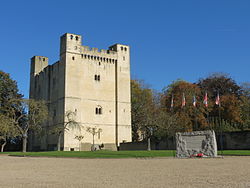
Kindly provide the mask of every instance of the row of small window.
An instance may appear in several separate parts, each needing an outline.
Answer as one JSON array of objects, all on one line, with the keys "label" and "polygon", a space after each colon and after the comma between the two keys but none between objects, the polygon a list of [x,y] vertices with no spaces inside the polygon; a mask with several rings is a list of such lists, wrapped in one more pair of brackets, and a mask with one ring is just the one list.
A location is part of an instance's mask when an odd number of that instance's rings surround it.
[{"label": "row of small window", "polygon": [[[97,60],[104,61],[105,63],[105,59],[106,59],[106,62],[111,62],[109,63],[113,62],[112,63],[116,62],[117,64],[117,60],[106,58],[104,58],[100,57],[100,60],[99,57],[93,56],[87,55],[83,55],[82,53],[82,59],[84,56],[86,60],[86,58],[93,60]],[[72,56],[72,60],[75,60],[75,58],[76,57]],[[125,61],[125,56],[123,56],[123,60]],[[100,65],[101,65],[100,61],[99,64]]]},{"label": "row of small window", "polygon": [[127,51],[127,48],[126,47],[122,47],[121,45],[121,51],[124,51],[122,50]]},{"label": "row of small window", "polygon": [[100,75],[94,75],[94,80],[96,81],[100,81]]},{"label": "row of small window", "polygon": [[45,61],[47,59],[39,57],[40,62],[41,60]]},{"label": "row of small window", "polygon": [[[70,39],[73,40],[74,38],[74,36],[72,35],[70,35]],[[75,40],[78,41],[79,39],[79,37],[77,36],[75,36]]]},{"label": "row of small window", "polygon": [[[100,107],[96,107],[95,110],[96,115],[101,115],[103,113],[102,108],[103,107],[98,106]],[[56,111],[54,108],[53,113],[53,117],[56,117]]]},{"label": "row of small window", "polygon": [[106,62],[111,62],[109,63],[113,62],[111,63],[117,62],[117,60],[109,58],[95,56],[84,54],[82,54],[81,57],[86,59],[97,60],[103,62],[101,61]]}]

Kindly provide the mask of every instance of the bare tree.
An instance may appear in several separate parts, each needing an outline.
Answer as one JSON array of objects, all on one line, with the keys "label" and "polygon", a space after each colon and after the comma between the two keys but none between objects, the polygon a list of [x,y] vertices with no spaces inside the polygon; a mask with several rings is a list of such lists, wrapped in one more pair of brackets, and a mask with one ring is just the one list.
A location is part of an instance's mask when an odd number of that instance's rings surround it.
[{"label": "bare tree", "polygon": [[79,151],[81,151],[81,140],[83,140],[84,136],[82,135],[76,135],[75,138],[76,139],[79,141]]},{"label": "bare tree", "polygon": [[102,131],[102,129],[101,128],[93,127],[87,127],[86,131],[91,134],[92,134],[93,139],[92,142],[93,140],[92,144],[91,151],[95,151],[96,150],[95,147],[95,135],[97,135],[98,134],[99,136]]},{"label": "bare tree", "polygon": [[53,128],[49,131],[53,134],[56,134],[58,136],[57,145],[57,151],[60,151],[61,145],[61,141],[62,135],[63,135],[65,131],[69,131],[70,129],[74,129],[76,128],[80,130],[81,130],[81,125],[75,120],[76,114],[76,112],[70,111],[71,110],[67,111],[66,112],[65,114],[66,120],[65,122],[61,124],[61,123],[55,126],[53,126]]}]

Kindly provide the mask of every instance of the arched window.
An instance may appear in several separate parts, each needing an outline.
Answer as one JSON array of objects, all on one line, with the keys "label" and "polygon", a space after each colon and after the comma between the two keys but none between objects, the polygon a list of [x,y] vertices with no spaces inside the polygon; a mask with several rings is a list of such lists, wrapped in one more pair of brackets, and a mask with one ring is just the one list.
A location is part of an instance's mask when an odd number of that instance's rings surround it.
[{"label": "arched window", "polygon": [[98,105],[95,109],[95,113],[98,115],[101,115],[103,112],[102,107]]},{"label": "arched window", "polygon": [[72,60],[75,60],[75,57],[73,55]]},{"label": "arched window", "polygon": [[101,113],[102,115],[102,108],[100,106],[98,110],[100,115]]},{"label": "arched window", "polygon": [[94,77],[95,80],[98,80],[98,76],[96,74]]},{"label": "arched window", "polygon": [[127,51],[127,48],[125,46],[124,50]]},{"label": "arched window", "polygon": [[77,42],[79,38],[79,37],[77,35],[75,38]]},{"label": "arched window", "polygon": [[121,47],[122,52],[123,51],[123,47]]},{"label": "arched window", "polygon": [[98,81],[100,81],[100,75],[98,75],[97,78]]},{"label": "arched window", "polygon": [[70,35],[70,39],[72,40],[73,39],[73,35]]}]

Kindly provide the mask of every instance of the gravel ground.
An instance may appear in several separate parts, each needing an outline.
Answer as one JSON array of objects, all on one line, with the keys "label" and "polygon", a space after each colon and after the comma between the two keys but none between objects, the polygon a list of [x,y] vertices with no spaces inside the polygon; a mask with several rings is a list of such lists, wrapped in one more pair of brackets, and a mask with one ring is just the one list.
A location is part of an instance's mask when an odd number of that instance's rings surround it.
[{"label": "gravel ground", "polygon": [[11,157],[0,155],[0,187],[34,188],[35,187],[55,187],[60,188],[65,187],[69,188],[106,187],[115,187],[113,188],[126,187],[132,188],[141,187],[155,187],[203,187],[250,187],[250,157],[230,157],[211,159],[176,159],[172,158],[136,159],[84,159],[62,158],[46,158],[24,157]]}]

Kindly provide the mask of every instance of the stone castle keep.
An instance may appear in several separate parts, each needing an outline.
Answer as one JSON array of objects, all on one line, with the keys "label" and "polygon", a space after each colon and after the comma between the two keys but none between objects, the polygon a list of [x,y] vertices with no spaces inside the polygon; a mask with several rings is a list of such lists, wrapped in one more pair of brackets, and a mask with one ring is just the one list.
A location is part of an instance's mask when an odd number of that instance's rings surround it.
[{"label": "stone castle keep", "polygon": [[[50,120],[45,125],[47,130],[53,126],[63,125],[66,120],[65,114],[68,110],[76,113],[75,120],[83,126],[83,129],[72,129],[65,131],[61,143],[61,149],[66,151],[73,150],[90,150],[93,137],[90,133],[86,132],[86,127],[94,127],[103,131],[95,136],[95,144],[104,144],[104,149],[116,150],[120,142],[131,142],[131,112],[130,89],[130,48],[126,45],[117,44],[110,46],[108,50],[99,50],[96,48],[90,48],[86,46],[82,46],[82,37],[78,35],[66,33],[60,38],[60,60],[56,62],[52,65],[48,65],[48,58],[43,56],[35,56],[31,59],[30,82],[30,98],[40,100],[44,100],[48,102]],[[32,136],[30,142],[30,147],[34,150],[55,150],[57,143],[57,135],[52,135],[47,132],[41,137]],[[80,143],[75,137],[80,135],[84,136]]]}]

